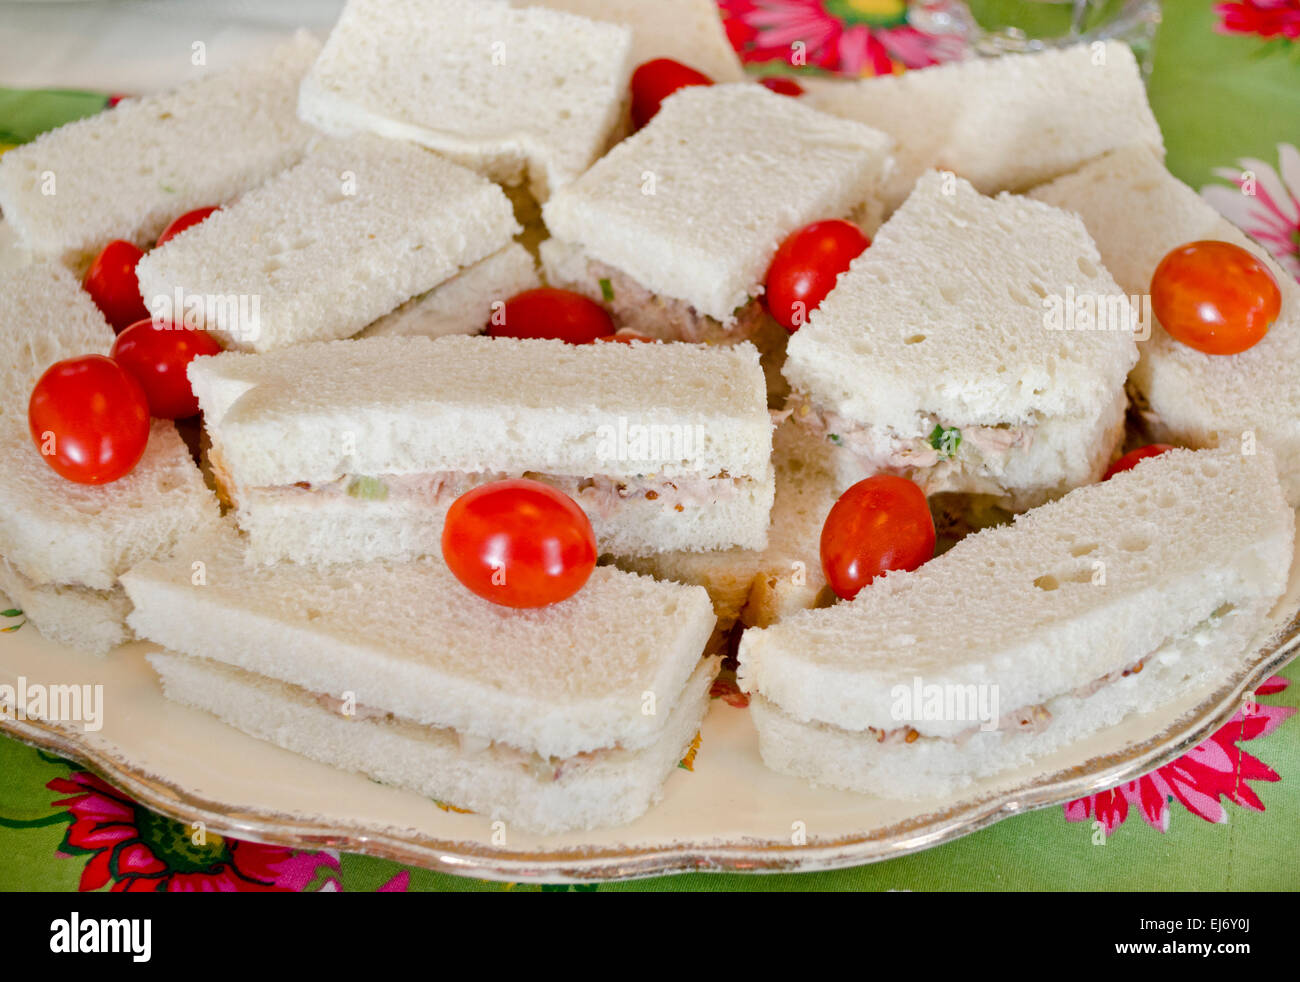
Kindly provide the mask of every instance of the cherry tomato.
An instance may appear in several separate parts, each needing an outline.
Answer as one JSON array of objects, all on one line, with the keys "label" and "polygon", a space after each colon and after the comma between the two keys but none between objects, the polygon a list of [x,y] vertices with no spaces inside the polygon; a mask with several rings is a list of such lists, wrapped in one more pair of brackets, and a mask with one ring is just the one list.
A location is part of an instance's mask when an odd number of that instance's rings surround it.
[{"label": "cherry tomato", "polygon": [[125,240],[113,240],[102,250],[92,263],[86,275],[83,286],[115,332],[119,333],[136,321],[149,317],[149,313],[141,296],[135,268],[144,252]]},{"label": "cherry tomato", "polygon": [[769,76],[759,79],[760,83],[773,92],[792,97],[799,97],[803,95],[805,90],[793,79],[781,76]]},{"label": "cherry tomato", "polygon": [[1102,480],[1108,480],[1116,474],[1132,469],[1143,459],[1158,456],[1175,448],[1170,444],[1155,443],[1136,449],[1124,455],[1111,465],[1105,473]]},{"label": "cherry tomato", "polygon": [[543,483],[524,479],[498,481],[472,489],[454,502],[446,515],[441,543],[444,560],[457,579],[472,592],[494,603],[513,608],[535,608],[557,603],[575,594],[588,581],[598,556],[591,521],[569,496]]},{"label": "cherry tomato", "polygon": [[1208,354],[1227,355],[1243,352],[1259,342],[1280,313],[1282,292],[1267,266],[1251,253],[1231,243],[1209,240],[1186,243],[1167,254],[1156,268],[1151,283],[1152,312],[1168,334],[1177,341]]},{"label": "cherry tomato", "polygon": [[649,337],[633,331],[627,330],[622,330],[616,333],[603,336],[596,338],[596,342],[611,342],[631,344],[632,343],[656,343],[657,339]]},{"label": "cherry tomato", "polygon": [[876,577],[890,570],[913,570],[933,558],[936,536],[933,521],[924,493],[913,481],[890,475],[875,475],[850,487],[831,509],[824,524],[820,541],[821,562],[829,584],[841,599],[851,599]]},{"label": "cherry tomato", "polygon": [[110,354],[140,385],[145,393],[151,415],[163,419],[182,419],[198,414],[199,406],[186,374],[189,363],[197,356],[219,354],[222,347],[204,331],[174,327],[159,329],[147,318],[132,325],[117,337]]},{"label": "cherry tomato", "polygon": [[712,85],[713,81],[706,75],[672,59],[660,58],[642,64],[634,72],[631,79],[632,105],[631,112],[634,129],[640,130],[657,114],[664,99],[682,88],[701,85]]},{"label": "cherry tomato", "polygon": [[162,245],[169,240],[187,229],[202,222],[219,209],[219,206],[208,206],[187,212],[171,222],[156,240],[155,248]]},{"label": "cherry tomato", "polygon": [[54,363],[39,379],[29,401],[29,429],[34,442],[48,464],[65,479],[83,484],[98,485],[115,481],[133,470],[146,449],[150,428],[149,412],[145,394],[134,378],[108,356],[92,355]]},{"label": "cherry tomato", "polygon": [[870,246],[870,240],[854,223],[836,219],[813,223],[791,234],[779,247],[770,264],[765,281],[767,307],[773,318],[792,333],[805,323],[809,314],[816,309],[834,287],[839,274],[848,269],[852,261]]},{"label": "cherry tomato", "polygon": [[505,303],[503,324],[491,323],[487,331],[491,337],[557,339],[576,344],[584,344],[614,333],[615,327],[609,314],[601,305],[581,294],[557,288],[544,287],[524,291]]}]

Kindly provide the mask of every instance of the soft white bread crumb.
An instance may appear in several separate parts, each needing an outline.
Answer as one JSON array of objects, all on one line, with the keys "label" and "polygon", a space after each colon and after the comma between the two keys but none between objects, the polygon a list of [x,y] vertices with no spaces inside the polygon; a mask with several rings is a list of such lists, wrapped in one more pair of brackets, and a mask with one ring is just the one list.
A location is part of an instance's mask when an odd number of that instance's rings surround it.
[{"label": "soft white bread crumb", "polygon": [[659,58],[670,58],[704,73],[715,82],[739,82],[745,79],[744,69],[726,34],[715,0],[570,0],[510,0],[515,7],[539,6],[552,8],[595,20],[624,25],[632,29],[632,50],[631,63],[634,67]]},{"label": "soft white bread crumb", "polygon": [[492,745],[480,748],[464,745],[455,733],[386,721],[350,719],[326,709],[301,690],[214,662],[161,652],[148,655],[169,699],[212,713],[242,732],[336,767],[361,772],[381,783],[406,788],[444,803],[540,833],[624,824],[641,815],[662,796],[663,786],[692,743],[708,707],[710,685],[717,668],[717,659],[706,660],[692,675],[654,742],[640,749],[606,752],[587,759],[523,763],[518,753]]},{"label": "soft white bread crumb", "polygon": [[234,298],[236,303],[213,303],[200,321],[228,347],[261,352],[304,342],[348,337],[416,295],[428,291],[509,244],[518,227],[505,194],[487,180],[416,146],[362,135],[349,140],[325,141],[294,167],[145,256],[136,267],[141,293],[153,314],[170,308],[177,319],[190,309],[175,297]]},{"label": "soft white bread crumb", "polygon": [[197,207],[225,204],[299,159],[313,132],[296,117],[297,86],[321,47],[310,35],[301,32],[267,56],[191,81],[170,92],[123,100],[113,109],[64,125],[0,156],[0,208],[34,254],[80,265],[112,239],[125,239],[146,248],[173,219]]},{"label": "soft white bread crumb", "polygon": [[364,337],[392,335],[439,337],[454,334],[478,334],[486,328],[496,307],[518,294],[541,285],[534,260],[523,246],[512,243],[503,249],[467,268],[427,293],[414,298],[368,326],[359,336]]},{"label": "soft white bread crumb", "polygon": [[585,174],[546,203],[542,213],[553,236],[579,246],[593,258],[621,270],[654,293],[687,302],[703,314],[729,324],[737,308],[759,294],[772,256],[787,234],[815,220],[848,216],[873,196],[889,168],[892,141],[882,133],[856,123],[831,117],[751,83],[684,88],[667,99],[654,119],[638,133],[619,144]]},{"label": "soft white bread crumb", "polygon": [[[757,353],[750,345],[710,348],[691,345],[614,344],[572,345],[563,342],[454,336],[442,338],[371,338],[302,346],[258,356],[230,352],[195,360],[188,369],[209,430],[235,485],[241,488],[328,482],[349,474],[425,474],[438,471],[531,471],[572,477],[663,475],[711,476],[724,469],[733,477],[770,475],[771,429]],[[665,427],[664,438],[635,443],[633,427]],[[630,438],[620,440],[621,424]]]},{"label": "soft white bread crumb", "polygon": [[125,623],[130,606],[125,593],[120,587],[109,590],[93,590],[78,586],[35,583],[16,570],[7,560],[0,558],[0,591],[13,607],[20,609],[30,625],[48,639],[94,655],[106,655],[114,648],[130,640],[131,635]]},{"label": "soft white bread crumb", "polygon": [[[853,731],[820,723],[799,721],[760,695],[751,696],[750,707],[764,763],[772,769],[826,785],[888,798],[944,797],[968,785],[975,779],[1027,764],[1171,700],[1197,684],[1229,675],[1247,651],[1259,626],[1258,611],[1239,609],[1165,646],[1146,659],[1141,671],[1114,680],[1088,695],[1062,695],[1048,701],[1042,706],[1050,715],[1050,724],[1039,733],[1001,725],[993,730],[972,732],[961,741],[922,737],[911,742],[879,740],[877,733]],[[978,720],[965,725],[979,727]]]},{"label": "soft white bread crumb", "polygon": [[[426,495],[403,496],[374,501],[343,494],[298,493],[286,495],[274,490],[250,489],[238,495],[237,521],[249,537],[249,560],[263,565],[284,560],[315,565],[355,562],[375,558],[406,559],[439,554],[443,524],[453,500],[449,495],[434,499]],[[705,551],[737,545],[760,549],[765,542],[775,486],[771,474],[745,483],[733,497],[705,505],[684,505],[681,511],[640,496],[629,497],[608,515],[582,495],[574,497],[587,514],[600,552],[628,556],[648,556],[664,550]],[[515,478],[524,475],[526,468],[502,472]],[[483,475],[474,483],[484,483],[492,477]]]},{"label": "soft white bread crumb", "polygon": [[[599,567],[576,595],[551,607],[524,611],[498,606],[469,593],[438,558],[406,563],[375,562],[320,572],[294,564],[250,569],[235,535],[227,534],[188,544],[167,561],[142,564],[121,578],[135,608],[128,621],[138,635],[180,652],[217,661],[336,697],[352,691],[358,704],[418,724],[448,728],[548,756],[562,757],[607,747],[641,748],[657,740],[714,627],[714,616],[706,591]],[[194,585],[193,563],[203,563],[204,583]]]},{"label": "soft white bread crumb", "polygon": [[1107,267],[1128,294],[1148,296],[1152,276],[1161,259],[1177,246],[1196,240],[1223,240],[1249,250],[1269,267],[1282,293],[1282,311],[1264,339],[1248,351],[1232,356],[1207,355],[1173,340],[1157,323],[1150,339],[1139,344],[1140,360],[1129,379],[1155,439],[1197,447],[1213,446],[1222,441],[1237,447],[1248,434],[1275,451],[1282,480],[1292,506],[1300,505],[1300,339],[1300,285],[1270,257],[1269,253],[1226,220],[1190,188],[1176,179],[1144,146],[1120,150],[1032,192],[1032,196],[1080,215],[1093,237]]},{"label": "soft white bread crumb", "polygon": [[[1270,454],[1175,450],[1018,517],[1013,524],[977,532],[912,573],[891,573],[870,583],[852,602],[794,615],[769,628],[746,630],[739,647],[741,686],[759,693],[799,721],[815,720],[853,731],[898,728],[891,691],[897,685],[996,685],[1002,712],[1032,707],[1133,666],[1163,646],[1231,608],[1249,625],[1259,624],[1285,589],[1293,551],[1295,515],[1284,500]],[[910,724],[924,736],[953,737],[970,724],[962,720],[927,720]]]},{"label": "soft white bread crumb", "polygon": [[76,584],[102,590],[112,589],[118,574],[136,562],[162,553],[188,532],[217,521],[217,505],[171,421],[154,420],[145,455],[129,475],[101,487],[77,484],[60,477],[43,459],[28,430],[26,404],[36,380],[55,361],[90,354],[108,354],[114,334],[70,272],[50,263],[0,271],[0,363],[4,386],[0,406],[0,554],[33,583]]},{"label": "soft white bread crumb", "polygon": [[504,184],[529,183],[539,201],[581,173],[602,154],[621,116],[631,69],[632,32],[624,27],[535,7],[515,10],[502,0],[349,0],[314,66],[302,82],[298,112],[308,123],[337,136],[363,131],[425,145]]},{"label": "soft white bread crumb", "polygon": [[1138,67],[1130,49],[1120,41],[1040,52],[969,60],[846,84],[813,86],[806,97],[816,108],[882,129],[898,142],[897,165],[886,194],[889,211],[902,202],[923,172],[933,167],[954,171],[984,193],[1021,190],[1064,173],[1105,152],[1132,143],[1142,143],[1163,155],[1163,139],[1149,106]]}]

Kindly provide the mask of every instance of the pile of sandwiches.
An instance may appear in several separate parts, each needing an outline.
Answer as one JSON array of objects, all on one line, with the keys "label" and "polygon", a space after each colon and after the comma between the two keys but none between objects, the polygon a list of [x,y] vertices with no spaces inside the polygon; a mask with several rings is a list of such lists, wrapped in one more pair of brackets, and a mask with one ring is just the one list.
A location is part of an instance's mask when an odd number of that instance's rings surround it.
[{"label": "pile of sandwiches", "polygon": [[[168,697],[212,713],[255,738],[542,833],[630,822],[652,806],[699,732],[723,658],[745,692],[767,766],[822,784],[886,797],[937,797],[1044,755],[1233,670],[1288,583],[1300,480],[1300,284],[1164,168],[1162,142],[1132,53],[1120,43],[957,63],[878,79],[818,84],[796,99],[746,81],[710,0],[350,0],[326,41],[299,34],[271,54],[59,128],[0,157],[0,207],[27,260],[0,270],[0,588],[46,637],[102,657],[134,637],[162,646],[149,656]],[[148,248],[177,214],[214,203],[222,210],[148,253],[136,268],[143,299],[167,298],[227,349],[189,368],[203,423],[197,441],[156,420],[143,462],[124,480],[94,488],[67,483],[43,463],[26,429],[26,396],[51,362],[111,347],[113,334],[77,278],[112,238]],[[574,598],[530,612],[495,606],[462,588],[443,563],[439,541],[447,507],[468,488],[510,476],[541,480],[569,494],[590,517],[603,562]],[[1262,343],[1237,357],[1210,357],[1176,343],[1138,309],[1156,264],[1174,246],[1200,238],[1234,241],[1265,261],[1283,290],[1282,314]],[[885,472],[917,482],[953,545],[919,570],[880,577],[851,601],[836,602],[822,571],[818,543],[829,508],[856,481]],[[796,334],[786,334],[762,306],[764,273],[782,240],[811,221],[855,220],[874,240]],[[504,300],[542,283],[586,294],[651,343],[583,345],[481,336]],[[890,693],[914,683],[997,687],[1001,712],[993,728],[954,719],[898,721]],[[679,90],[639,132],[628,125],[628,79],[638,63],[669,56],[707,73],[716,84]],[[1045,328],[1045,303],[1064,297],[1112,297],[1084,328]],[[1151,438],[1182,447],[1099,483],[1123,448]]]}]

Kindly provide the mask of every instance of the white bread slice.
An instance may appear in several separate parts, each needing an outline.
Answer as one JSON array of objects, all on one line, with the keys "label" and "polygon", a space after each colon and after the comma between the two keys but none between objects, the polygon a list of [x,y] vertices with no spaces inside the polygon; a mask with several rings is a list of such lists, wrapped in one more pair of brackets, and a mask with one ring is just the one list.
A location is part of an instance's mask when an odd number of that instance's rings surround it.
[{"label": "white bread slice", "polygon": [[[1295,515],[1284,500],[1269,452],[1248,456],[1225,450],[1173,450],[1099,484],[1078,489],[1003,526],[977,532],[914,572],[889,574],[872,582],[852,602],[797,614],[769,628],[747,630],[739,646],[739,678],[746,691],[758,692],[795,720],[820,722],[856,732],[898,729],[893,690],[897,685],[996,685],[1001,714],[1026,710],[1131,668],[1208,622],[1223,620],[1257,626],[1284,592],[1293,552]],[[954,738],[971,725],[964,719],[908,720],[921,737]],[[1219,665],[1244,653],[1241,642],[1222,650]]]},{"label": "white bread slice", "polygon": [[454,334],[480,334],[488,325],[497,303],[503,303],[517,294],[541,285],[534,259],[522,245],[512,243],[503,249],[465,269],[427,293],[414,298],[371,324],[360,333],[360,337],[399,335],[438,337]]},{"label": "white bread slice", "polygon": [[746,76],[738,56],[727,37],[715,0],[568,0],[510,0],[516,7],[539,6],[563,11],[593,20],[625,25],[632,30],[631,64],[635,67],[657,58],[670,58],[702,72],[718,83],[744,81]]},{"label": "white bread slice", "polygon": [[107,485],[78,485],[59,476],[43,460],[28,431],[26,405],[35,381],[55,361],[87,354],[108,354],[115,335],[68,270],[49,262],[0,272],[0,376],[4,385],[0,399],[0,555],[36,584],[75,584],[99,590],[111,590],[119,574],[135,562],[158,555],[176,543],[182,535],[217,521],[217,504],[171,421],[154,421],[145,455],[129,475]]},{"label": "white bread slice", "polygon": [[837,499],[833,486],[828,445],[787,419],[774,433],[775,498],[772,506],[767,548],[761,551],[736,548],[712,552],[674,551],[643,557],[617,556],[615,562],[620,568],[676,582],[704,586],[712,598],[721,630],[727,630],[740,618],[748,625],[765,626],[796,610],[816,606],[826,583],[820,560],[820,535],[826,516]]},{"label": "white bread slice", "polygon": [[[371,338],[302,346],[258,356],[229,352],[193,361],[188,371],[210,432],[237,489],[333,481],[347,474],[425,474],[438,471],[534,471],[570,476],[710,476],[725,469],[733,478],[770,475],[771,428],[756,351],[747,344],[716,349],[690,345],[616,344],[570,345],[562,342],[453,336],[441,338]],[[641,448],[619,440],[620,426],[671,426],[683,439],[652,440]]]},{"label": "white bread slice", "polygon": [[873,197],[890,166],[891,139],[869,127],[829,116],[751,83],[685,88],[667,99],[654,119],[638,133],[619,144],[577,181],[557,193],[544,205],[543,216],[554,237],[579,246],[588,256],[624,272],[653,293],[686,302],[702,314],[729,325],[737,309],[759,295],[771,257],[787,234],[815,220],[848,216]]},{"label": "white bread slice", "polygon": [[173,219],[194,208],[228,202],[298,160],[305,150],[313,132],[295,116],[298,83],[318,53],[320,43],[303,31],[268,55],[189,82],[170,92],[123,100],[113,109],[63,126],[0,157],[0,208],[33,254],[79,266],[112,239],[124,239],[147,248]]},{"label": "white bread slice", "polygon": [[406,788],[446,804],[542,833],[624,824],[640,816],[661,797],[664,785],[690,746],[708,709],[710,686],[717,667],[716,658],[703,661],[690,678],[653,743],[634,750],[621,749],[568,760],[529,758],[495,744],[480,748],[461,742],[455,733],[391,721],[351,719],[325,708],[302,690],[214,662],[157,651],[147,657],[159,675],[167,698],[211,713],[245,733],[335,767],[360,772],[381,783]]},{"label": "white bread slice", "polygon": [[1033,197],[1079,214],[1096,241],[1104,262],[1127,293],[1147,296],[1155,268],[1167,253],[1183,243],[1206,239],[1228,241],[1250,251],[1269,267],[1282,293],[1282,313],[1261,342],[1237,356],[1209,356],[1171,339],[1161,326],[1153,325],[1151,338],[1139,344],[1140,361],[1130,376],[1130,386],[1154,439],[1196,447],[1241,443],[1248,433],[1274,451],[1289,502],[1300,507],[1300,334],[1300,285],[1260,246],[1237,229],[1189,187],[1176,179],[1146,148],[1138,146],[1117,151],[1030,193]]},{"label": "white bread slice", "polygon": [[861,122],[886,132],[898,142],[897,165],[885,195],[890,212],[902,202],[923,173],[932,168],[950,170],[970,181],[982,194],[1022,190],[1070,171],[1092,158],[1130,143],[1143,143],[1163,156],[1163,138],[1148,104],[1138,66],[1129,47],[1118,40],[1033,53],[974,59],[851,83],[812,87],[805,97],[815,108]]},{"label": "white bread slice", "polygon": [[[703,589],[659,582],[606,567],[597,568],[583,589],[563,603],[524,612],[498,606],[469,593],[438,558],[406,563],[372,562],[320,572],[294,564],[250,569],[237,536],[227,533],[188,543],[167,561],[142,564],[121,577],[134,608],[128,621],[137,634],[177,652],[220,662],[338,698],[354,692],[357,705],[421,725],[455,729],[463,734],[558,758],[609,747],[639,748],[652,744],[662,732],[670,712],[696,667],[715,623],[712,608]],[[203,582],[195,586],[195,563],[201,563]]]},{"label": "white bread slice", "polygon": [[93,590],[78,586],[35,583],[16,570],[8,561],[0,556],[0,592],[14,606],[20,609],[33,627],[49,640],[76,648],[90,654],[103,656],[132,637],[125,623],[130,606],[124,591],[119,587],[108,590]]},{"label": "white bread slice", "polygon": [[518,229],[507,197],[487,180],[418,147],[365,135],[347,140],[322,142],[299,164],[145,256],[136,267],[142,296],[156,317],[160,309],[190,312],[181,298],[236,298],[236,303],[213,303],[200,321],[228,347],[261,352],[304,342],[347,338],[417,294],[428,291],[509,244]]},{"label": "white bread slice", "polygon": [[[952,464],[940,464],[915,476],[926,490],[1007,494],[1020,508],[1101,476],[1121,433],[1124,378],[1137,359],[1135,310],[1107,270],[1083,224],[1073,215],[1009,193],[988,199],[951,173],[929,172],[911,194],[788,345],[784,374],[797,395],[795,419],[816,422],[807,406],[826,416],[827,437],[853,445],[845,425],[902,440],[928,441],[936,426],[968,428]],[[1073,298],[1106,298],[1091,329],[1052,329],[1048,321],[1050,303],[1071,304]],[[1033,431],[1030,443],[1001,455],[982,452],[969,427]],[[846,469],[837,482],[841,489],[870,471]],[[853,461],[853,450],[840,449],[839,459]]]},{"label": "white bread slice", "polygon": [[301,119],[337,136],[365,131],[426,146],[503,184],[528,183],[538,201],[580,174],[601,155],[621,117],[630,73],[632,34],[627,28],[541,8],[512,9],[504,0],[349,0],[316,62],[301,84],[299,107]]}]

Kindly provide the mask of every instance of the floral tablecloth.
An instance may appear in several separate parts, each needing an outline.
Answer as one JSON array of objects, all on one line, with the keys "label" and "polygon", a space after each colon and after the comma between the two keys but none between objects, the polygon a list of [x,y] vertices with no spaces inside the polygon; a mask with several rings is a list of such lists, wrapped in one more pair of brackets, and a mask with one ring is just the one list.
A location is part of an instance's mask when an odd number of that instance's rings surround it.
[{"label": "floral tablecloth", "polygon": [[[914,856],[838,872],[768,876],[703,873],[599,886],[600,890],[850,889],[1295,890],[1300,882],[1300,666],[1297,662],[1258,689],[1258,707],[1248,717],[1239,713],[1193,752],[1150,775],[1104,794],[1007,820],[974,835]],[[210,836],[195,847],[185,826],[145,809],[74,763],[0,736],[0,890],[231,891],[363,891],[540,889],[459,878],[333,851],[305,852]],[[1165,133],[1171,169],[1272,251],[1291,274],[1300,274],[1300,0],[1166,0],[1150,83],[1151,101]],[[950,38],[931,37],[907,25],[902,0],[719,0],[732,44],[757,71],[786,71],[791,41],[804,40],[813,69],[855,75],[902,71],[953,58],[961,49]],[[0,89],[0,146],[22,142],[55,124],[103,109],[112,98],[100,93]],[[17,611],[0,614],[0,631],[23,629]],[[555,886],[541,890],[595,890],[596,886]]]}]

